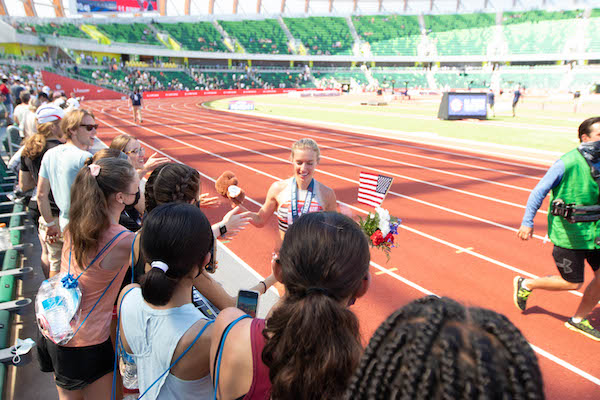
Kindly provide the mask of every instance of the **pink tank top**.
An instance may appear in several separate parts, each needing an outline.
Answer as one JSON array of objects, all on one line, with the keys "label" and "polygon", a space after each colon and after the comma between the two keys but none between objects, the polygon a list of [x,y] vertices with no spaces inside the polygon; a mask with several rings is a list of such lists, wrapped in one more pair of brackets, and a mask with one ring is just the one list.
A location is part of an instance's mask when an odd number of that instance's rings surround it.
[{"label": "pink tank top", "polygon": [[[122,240],[134,233],[127,231],[119,236],[104,253],[78,280],[79,286],[82,292],[81,311],[81,322],[89,312],[106,288],[111,280],[115,278],[113,282],[96,307],[91,313],[79,331],[65,346],[70,347],[80,347],[101,344],[109,338],[113,306],[120,290],[122,282],[128,267],[117,266],[111,269],[104,269],[100,267],[100,263],[109,252]],[[105,245],[118,233],[125,230],[121,225],[113,224],[103,234],[98,243],[98,248],[88,253],[89,258],[88,262],[92,260]],[[61,263],[61,272],[67,272],[69,267],[69,255],[71,247],[71,239],[67,229],[65,235]],[[76,277],[87,265],[82,268],[76,264],[74,255],[71,255],[71,273]]]},{"label": "pink tank top", "polygon": [[252,349],[253,371],[252,383],[248,393],[242,398],[245,400],[270,400],[271,383],[269,377],[269,370],[262,360],[262,354],[265,344],[265,340],[262,334],[265,326],[265,319],[253,319],[251,323],[251,343]]}]

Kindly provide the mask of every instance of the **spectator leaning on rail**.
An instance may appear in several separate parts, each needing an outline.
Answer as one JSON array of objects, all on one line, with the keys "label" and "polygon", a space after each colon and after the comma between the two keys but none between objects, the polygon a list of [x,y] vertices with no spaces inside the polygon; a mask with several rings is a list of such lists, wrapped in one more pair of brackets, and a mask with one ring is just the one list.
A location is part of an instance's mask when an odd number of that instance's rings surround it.
[{"label": "spectator leaning on rail", "polygon": [[[517,276],[514,280],[514,301],[519,310],[525,310],[528,297],[535,288],[555,291],[580,289],[584,281],[584,261],[588,262],[595,274],[593,279],[586,288],[580,303],[574,315],[565,323],[566,327],[600,342],[600,331],[592,326],[586,318],[600,299],[600,245],[595,242],[599,234],[600,221],[572,223],[561,217],[548,212],[548,234],[554,245],[553,257],[561,276],[556,275],[532,279]],[[532,192],[528,200],[524,218],[516,236],[523,240],[528,240],[533,234],[533,219],[548,192],[552,190],[551,200],[562,199],[566,204],[573,203],[580,205],[598,205],[600,192],[598,184],[600,177],[600,117],[585,119],[579,127],[579,138],[581,143],[578,148],[563,155],[548,171]]]},{"label": "spectator leaning on rail", "polygon": [[[77,174],[87,159],[93,155],[86,150],[92,145],[96,132],[97,127],[93,114],[83,109],[78,109],[66,114],[61,123],[62,132],[66,139],[66,143],[48,150],[42,159],[37,188],[38,206],[43,219],[38,222],[46,228],[46,236],[45,240],[51,243],[61,241],[61,234],[69,220],[69,213],[71,198],[71,187]],[[50,190],[60,211],[58,227],[50,207],[49,196]]]}]

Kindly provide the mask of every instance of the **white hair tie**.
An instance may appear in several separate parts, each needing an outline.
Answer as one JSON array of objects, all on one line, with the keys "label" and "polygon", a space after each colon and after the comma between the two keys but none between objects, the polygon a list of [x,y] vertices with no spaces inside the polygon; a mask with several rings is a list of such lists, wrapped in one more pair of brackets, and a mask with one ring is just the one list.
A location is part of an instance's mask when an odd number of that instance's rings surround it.
[{"label": "white hair tie", "polygon": [[156,268],[161,270],[165,273],[167,272],[169,268],[167,264],[161,261],[154,261],[150,264],[152,268]]}]

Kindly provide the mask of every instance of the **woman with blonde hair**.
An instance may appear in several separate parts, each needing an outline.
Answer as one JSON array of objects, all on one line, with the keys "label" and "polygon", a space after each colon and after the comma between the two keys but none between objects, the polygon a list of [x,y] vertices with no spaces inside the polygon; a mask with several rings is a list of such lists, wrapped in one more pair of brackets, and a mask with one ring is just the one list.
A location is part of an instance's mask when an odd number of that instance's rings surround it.
[{"label": "woman with blonde hair", "polygon": [[305,138],[297,141],[292,145],[290,158],[293,166],[293,174],[290,178],[273,183],[269,189],[265,202],[257,213],[251,213],[251,224],[257,227],[261,227],[265,225],[272,215],[276,212],[280,234],[280,239],[282,240],[288,228],[299,216],[310,212],[323,211],[336,211],[337,207],[335,194],[333,190],[314,179],[314,174],[320,159],[320,149],[313,139]]},{"label": "woman with blonde hair", "polygon": [[[37,133],[25,139],[21,155],[21,166],[19,174],[19,189],[23,192],[27,192],[36,188],[42,159],[47,150],[62,144],[64,141],[60,123],[65,114],[63,110],[50,104],[39,108],[36,113],[37,125]],[[33,221],[38,227],[42,246],[41,265],[45,278],[49,276],[50,271],[58,271],[60,267],[61,246],[48,243],[41,237],[46,235],[45,225],[38,225],[38,221],[41,215],[38,209],[35,193],[28,205]],[[52,215],[58,218],[59,211],[51,192],[49,198]]]},{"label": "woman with blonde hair", "polygon": [[127,134],[120,134],[111,141],[110,148],[119,150],[128,155],[130,161],[139,174],[141,178],[159,166],[169,162],[169,159],[165,157],[159,157],[155,151],[145,162],[145,149],[136,138]]}]

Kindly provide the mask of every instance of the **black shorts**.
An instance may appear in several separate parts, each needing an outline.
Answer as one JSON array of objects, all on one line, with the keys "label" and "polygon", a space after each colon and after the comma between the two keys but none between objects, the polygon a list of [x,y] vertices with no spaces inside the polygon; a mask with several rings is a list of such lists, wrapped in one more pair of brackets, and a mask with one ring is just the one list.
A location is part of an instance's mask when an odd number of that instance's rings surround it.
[{"label": "black shorts", "polygon": [[600,249],[592,250],[578,250],[562,248],[555,245],[552,253],[557,267],[563,279],[572,283],[584,283],[584,261],[587,261],[593,271],[597,271],[600,267]]},{"label": "black shorts", "polygon": [[113,372],[114,366],[114,350],[110,337],[103,343],[96,345],[81,347],[67,347],[57,345],[40,334],[37,345],[38,358],[41,371],[46,372],[53,372],[55,376],[55,382],[57,386],[67,390],[80,390],[107,374]]}]

